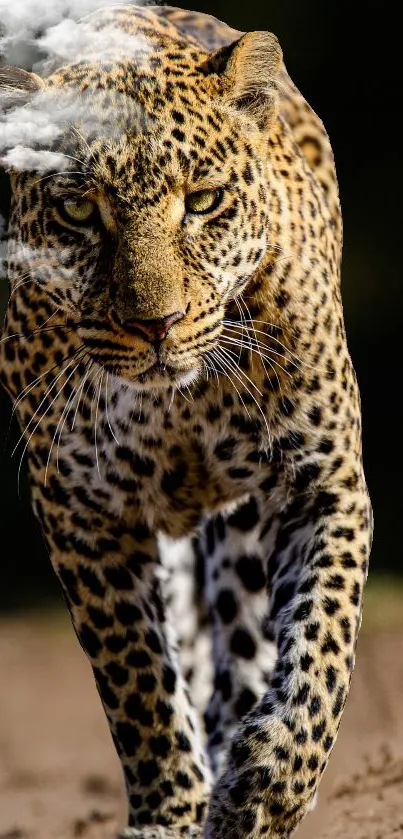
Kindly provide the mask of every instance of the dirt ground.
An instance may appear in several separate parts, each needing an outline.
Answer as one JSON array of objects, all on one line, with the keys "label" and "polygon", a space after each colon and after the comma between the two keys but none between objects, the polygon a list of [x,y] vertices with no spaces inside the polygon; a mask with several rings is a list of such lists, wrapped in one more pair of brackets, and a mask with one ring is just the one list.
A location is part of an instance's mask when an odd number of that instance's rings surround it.
[{"label": "dirt ground", "polygon": [[[124,824],[125,808],[120,770],[88,665],[65,615],[3,619],[0,624],[0,839],[114,839],[118,828]],[[296,835],[297,839],[394,839],[403,836],[403,604],[395,599],[395,606],[385,609],[378,601],[368,605],[371,620],[364,623],[352,689],[337,743],[321,786],[318,808],[306,820]]]}]

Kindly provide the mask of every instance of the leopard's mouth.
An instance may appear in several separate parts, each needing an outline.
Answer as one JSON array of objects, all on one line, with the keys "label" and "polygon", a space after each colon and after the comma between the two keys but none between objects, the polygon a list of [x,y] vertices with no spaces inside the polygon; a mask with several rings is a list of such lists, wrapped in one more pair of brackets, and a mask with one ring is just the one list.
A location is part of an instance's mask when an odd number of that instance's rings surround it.
[{"label": "leopard's mouth", "polygon": [[[104,352],[98,352],[92,347],[88,347],[87,352],[88,357],[107,373],[117,377],[140,390],[168,390],[176,387],[179,388],[189,386],[200,376],[201,366],[193,359],[188,365],[178,366],[163,360],[155,356],[143,359],[141,365],[138,359],[124,358],[106,358]],[[140,373],[136,371],[140,365]]]},{"label": "leopard's mouth", "polygon": [[137,385],[144,389],[150,389],[161,388],[165,389],[175,387],[186,387],[197,379],[199,372],[198,368],[185,369],[175,368],[158,360],[146,370],[136,376],[133,381]]}]

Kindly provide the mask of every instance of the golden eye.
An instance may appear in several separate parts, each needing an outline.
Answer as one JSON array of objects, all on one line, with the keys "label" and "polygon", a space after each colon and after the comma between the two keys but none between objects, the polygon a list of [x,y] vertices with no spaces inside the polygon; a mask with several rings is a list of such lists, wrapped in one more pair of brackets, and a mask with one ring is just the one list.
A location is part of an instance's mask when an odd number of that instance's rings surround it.
[{"label": "golden eye", "polygon": [[69,198],[62,202],[63,209],[68,219],[80,224],[85,223],[90,219],[95,212],[95,204],[89,200],[81,199],[74,200]]},{"label": "golden eye", "polygon": [[210,190],[206,189],[191,193],[185,198],[185,205],[187,213],[202,214],[213,211],[218,206],[222,199],[223,193],[223,189],[214,189]]}]

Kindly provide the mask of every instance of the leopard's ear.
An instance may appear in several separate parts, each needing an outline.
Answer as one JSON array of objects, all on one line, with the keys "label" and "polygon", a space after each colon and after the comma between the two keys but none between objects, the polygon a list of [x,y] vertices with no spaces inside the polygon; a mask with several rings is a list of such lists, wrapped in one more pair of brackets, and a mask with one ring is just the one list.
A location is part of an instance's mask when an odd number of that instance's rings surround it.
[{"label": "leopard's ear", "polygon": [[213,70],[219,77],[222,96],[229,104],[253,118],[260,128],[265,128],[270,122],[276,109],[277,99],[276,79],[282,66],[282,51],[275,35],[264,31],[255,31],[244,35],[228,46],[224,47],[214,54],[211,59]]},{"label": "leopard's ear", "polygon": [[19,105],[24,105],[39,91],[43,89],[45,83],[38,75],[13,66],[4,65],[0,67],[0,111],[4,111]]}]

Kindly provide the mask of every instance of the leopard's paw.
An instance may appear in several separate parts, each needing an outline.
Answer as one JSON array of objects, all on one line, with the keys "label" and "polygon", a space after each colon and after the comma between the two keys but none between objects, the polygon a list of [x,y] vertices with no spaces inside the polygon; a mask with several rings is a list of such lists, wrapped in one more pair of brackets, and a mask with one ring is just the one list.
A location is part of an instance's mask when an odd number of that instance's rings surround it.
[{"label": "leopard's paw", "polygon": [[232,742],[225,769],[213,788],[205,828],[205,839],[257,839],[264,834],[274,839],[289,839],[311,804],[320,775],[318,755],[310,753],[311,744],[295,743],[294,736],[295,726],[290,729],[280,718],[266,718],[262,715],[250,713],[246,726],[238,731]]}]

